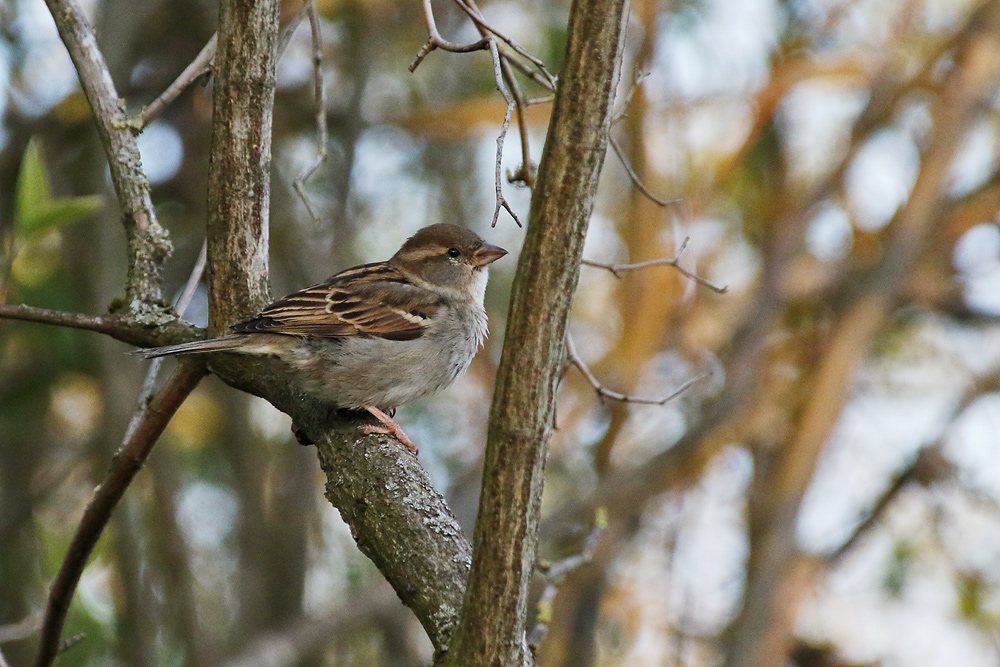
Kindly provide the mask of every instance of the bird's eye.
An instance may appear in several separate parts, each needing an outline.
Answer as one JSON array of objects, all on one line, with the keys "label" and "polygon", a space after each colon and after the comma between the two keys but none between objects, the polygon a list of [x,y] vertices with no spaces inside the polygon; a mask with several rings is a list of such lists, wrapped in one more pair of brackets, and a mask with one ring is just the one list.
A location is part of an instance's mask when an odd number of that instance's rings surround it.
[{"label": "bird's eye", "polygon": [[456,248],[449,248],[447,251],[447,255],[451,258],[457,258],[461,255],[460,251]]}]

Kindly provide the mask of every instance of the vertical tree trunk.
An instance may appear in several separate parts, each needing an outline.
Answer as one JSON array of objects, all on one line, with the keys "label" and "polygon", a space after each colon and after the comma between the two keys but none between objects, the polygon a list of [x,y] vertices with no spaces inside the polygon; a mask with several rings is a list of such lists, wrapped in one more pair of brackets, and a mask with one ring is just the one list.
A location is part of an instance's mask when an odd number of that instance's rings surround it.
[{"label": "vertical tree trunk", "polygon": [[576,0],[571,7],[566,56],[538,175],[530,221],[514,282],[507,332],[492,405],[482,493],[475,532],[473,564],[460,626],[444,664],[457,666],[496,665],[512,666],[532,663],[524,639],[528,587],[535,565],[538,523],[545,458],[552,427],[555,393],[564,350],[566,322],[577,281],[582,249],[607,144],[614,95],[619,73],[628,1]]}]

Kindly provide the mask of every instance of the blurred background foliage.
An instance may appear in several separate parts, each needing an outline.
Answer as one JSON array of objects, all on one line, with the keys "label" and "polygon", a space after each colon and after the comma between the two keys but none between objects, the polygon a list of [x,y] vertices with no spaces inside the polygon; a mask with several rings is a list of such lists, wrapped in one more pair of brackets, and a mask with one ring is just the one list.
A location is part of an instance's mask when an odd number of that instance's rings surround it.
[{"label": "blurred background foliage", "polygon": [[[583,266],[571,328],[578,352],[608,389],[662,397],[697,374],[712,373],[666,406],[601,402],[579,372],[567,369],[548,466],[543,553],[573,551],[555,538],[567,509],[631,477],[628,494],[603,493],[612,521],[590,564],[572,573],[560,591],[540,665],[996,665],[1000,657],[1000,236],[996,71],[967,109],[949,97],[980,36],[1000,40],[988,16],[997,3],[966,0],[634,0],[620,94],[635,93],[612,131],[627,161],[651,192],[681,200],[664,208],[638,192],[621,161],[609,153],[584,257],[607,263],[671,258],[689,237],[681,265],[730,290],[721,296],[662,266],[620,275]],[[61,665],[418,665],[430,661],[431,647],[412,615],[398,603],[326,501],[315,456],[292,439],[287,419],[264,403],[207,380],[184,405],[124,500],[84,576],[66,630],[84,637],[60,658]],[[419,2],[321,0],[330,157],[307,185],[322,220],[313,221],[290,185],[317,150],[308,28],[300,26],[278,68],[271,217],[271,280],[276,297],[355,263],[386,258],[415,229],[440,220],[467,225],[516,254],[522,233],[505,213],[491,230],[495,140],[504,111],[487,54],[432,53],[412,75],[406,69],[427,36]],[[0,320],[0,649],[11,666],[30,664],[37,618],[84,505],[121,438],[138,398],[145,367],[121,344],[90,333]],[[5,0],[0,15],[0,300],[97,315],[123,290],[124,239],[92,121],[65,51],[41,0]],[[487,415],[514,258],[497,263],[487,296],[493,334],[467,375],[441,395],[402,409],[400,420],[421,447],[421,458],[470,535],[475,514]],[[170,83],[212,35],[217,7],[201,0],[92,0],[86,3],[120,93],[136,112]],[[203,242],[211,89],[194,85],[139,137],[156,208],[176,247],[166,267],[168,294],[181,291]],[[559,71],[569,3],[501,0],[482,3],[488,19]],[[472,41],[476,31],[452,5],[438,3],[439,26],[449,40]],[[533,161],[539,159],[550,107],[538,103],[525,114]],[[516,128],[511,128],[502,167],[513,172],[522,164]],[[504,192],[521,219],[528,219],[529,192],[508,184]],[[919,250],[901,264],[893,249],[914,228]],[[205,324],[205,298],[199,294],[186,318]],[[872,294],[888,303],[885,312],[862,309]],[[945,133],[958,133],[955,148],[940,158]]]}]

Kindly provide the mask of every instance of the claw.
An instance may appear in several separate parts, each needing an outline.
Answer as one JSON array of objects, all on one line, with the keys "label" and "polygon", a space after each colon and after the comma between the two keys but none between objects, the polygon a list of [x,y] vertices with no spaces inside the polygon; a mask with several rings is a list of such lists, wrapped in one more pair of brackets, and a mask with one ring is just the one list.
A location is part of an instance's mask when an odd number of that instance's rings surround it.
[{"label": "claw", "polygon": [[371,424],[364,425],[362,429],[363,433],[368,434],[378,433],[392,436],[416,455],[418,454],[418,447],[408,438],[399,425],[393,418],[377,407],[370,406],[365,408],[370,413],[382,423],[382,426]]}]

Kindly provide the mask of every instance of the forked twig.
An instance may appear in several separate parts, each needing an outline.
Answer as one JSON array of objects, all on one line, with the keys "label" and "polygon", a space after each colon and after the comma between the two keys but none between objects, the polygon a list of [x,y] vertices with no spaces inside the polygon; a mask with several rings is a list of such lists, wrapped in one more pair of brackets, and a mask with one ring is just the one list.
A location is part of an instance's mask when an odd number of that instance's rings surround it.
[{"label": "forked twig", "polygon": [[582,358],[576,348],[572,336],[567,333],[566,340],[567,354],[571,364],[581,372],[602,401],[605,398],[625,403],[656,405],[663,405],[684,393],[696,383],[710,376],[710,372],[700,374],[688,380],[672,393],[662,398],[632,396],[608,389],[599,381]]},{"label": "forked twig", "polygon": [[486,22],[474,0],[455,0],[456,4],[466,13],[481,32],[487,32],[504,43],[516,53],[530,62],[538,71],[547,83],[545,87],[554,90],[556,83],[555,77],[548,71],[543,61],[532,54],[501,32]]},{"label": "forked twig", "polygon": [[639,270],[655,266],[670,266],[686,277],[705,287],[719,294],[725,294],[728,290],[728,286],[719,286],[696,274],[680,266],[679,261],[689,242],[690,238],[685,238],[674,258],[663,258],[628,264],[609,264],[585,259],[581,260],[582,264],[593,267],[608,270],[617,278],[621,278],[623,272]]},{"label": "forked twig", "polygon": [[430,0],[422,0],[425,20],[429,35],[427,42],[422,46],[414,60],[408,68],[413,73],[426,56],[436,49],[452,52],[461,53],[487,49],[489,41],[487,38],[482,38],[478,41],[463,45],[445,40],[439,33]]},{"label": "forked twig", "polygon": [[314,82],[314,93],[316,102],[317,152],[311,163],[304,168],[293,181],[293,187],[298,194],[309,214],[317,225],[321,222],[305,189],[305,182],[326,160],[328,153],[328,135],[326,101],[326,97],[322,71],[322,44],[319,17],[315,7],[314,0],[308,0],[306,4],[311,31],[313,54]]},{"label": "forked twig", "polygon": [[494,73],[497,87],[507,104],[505,115],[500,132],[496,140],[497,146],[495,166],[495,190],[496,202],[491,227],[495,227],[498,219],[501,207],[510,214],[519,228],[522,224],[504,197],[502,191],[502,169],[501,165],[505,138],[509,127],[510,121],[516,102],[504,82],[502,63],[496,41],[491,38],[487,38],[494,65]]},{"label": "forked twig", "polygon": [[608,528],[608,510],[604,507],[599,507],[595,512],[593,528],[586,538],[580,552],[553,563],[539,563],[537,568],[542,574],[545,580],[545,586],[537,604],[537,617],[536,624],[529,635],[528,644],[534,653],[546,638],[553,615],[554,602],[560,586],[568,574],[591,561],[601,538]]},{"label": "forked twig", "polygon": [[[626,171],[630,179],[638,190],[656,204],[664,207],[682,202],[681,198],[666,199],[655,195],[642,181],[631,164],[614,135],[609,132],[609,142],[616,156]],[[624,96],[621,108],[611,121],[612,128],[627,115],[627,110],[635,94],[649,73],[644,71],[638,73]]]}]

